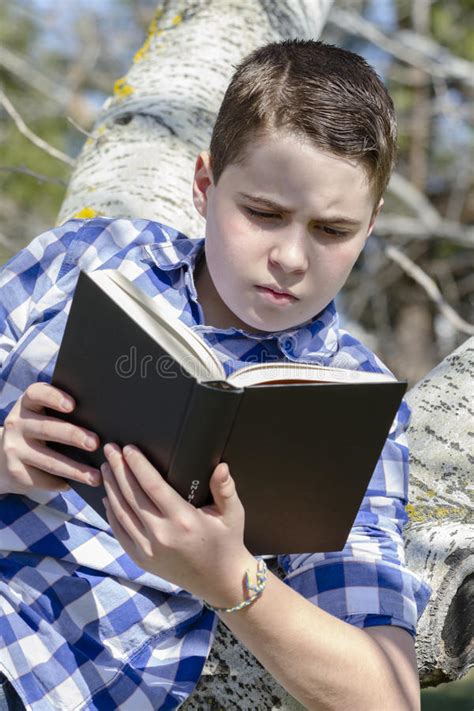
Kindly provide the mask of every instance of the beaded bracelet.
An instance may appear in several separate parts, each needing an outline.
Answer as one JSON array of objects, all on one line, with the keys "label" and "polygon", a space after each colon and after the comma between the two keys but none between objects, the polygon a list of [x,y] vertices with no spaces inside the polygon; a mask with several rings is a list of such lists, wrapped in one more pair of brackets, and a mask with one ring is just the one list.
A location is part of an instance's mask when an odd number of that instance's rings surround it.
[{"label": "beaded bracelet", "polygon": [[256,584],[252,585],[250,581],[250,575],[248,570],[245,571],[245,586],[247,593],[254,591],[254,595],[246,599],[236,606],[228,608],[216,607],[213,606],[204,601],[204,605],[210,609],[217,612],[235,612],[251,604],[256,599],[259,597],[265,588],[267,581],[267,565],[263,559],[259,559],[257,565]]}]

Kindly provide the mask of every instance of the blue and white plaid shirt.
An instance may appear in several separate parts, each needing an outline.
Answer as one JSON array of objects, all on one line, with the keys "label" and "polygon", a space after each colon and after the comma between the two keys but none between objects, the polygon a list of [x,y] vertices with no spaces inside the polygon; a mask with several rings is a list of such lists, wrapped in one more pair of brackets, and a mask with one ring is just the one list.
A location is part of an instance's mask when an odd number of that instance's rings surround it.
[{"label": "blue and white plaid shirt", "polygon": [[[29,496],[0,495],[0,669],[13,684],[28,709],[34,711],[100,709],[128,711],[174,709],[191,694],[199,678],[214,639],[217,617],[192,594],[138,567],[121,548],[107,523],[71,489],[61,494],[34,489]],[[193,268],[203,248],[204,239],[190,239],[176,230],[146,219],[95,218],[90,220],[74,219],[37,237],[0,269],[0,425],[28,385],[36,381],[50,382],[79,270],[118,269],[156,300],[165,299],[175,307],[177,316],[211,345],[229,373],[249,361],[275,360],[302,361],[369,371],[390,372],[371,351],[340,327],[334,303],[305,325],[275,333],[250,333],[234,328],[224,330],[206,326],[193,279]],[[432,589],[406,567],[402,531],[407,518],[405,509],[408,499],[408,450],[405,432],[411,412],[403,400],[344,549],[340,552],[281,556],[277,558],[286,573],[285,582],[317,606],[358,628],[384,624],[401,626],[414,636],[417,622],[427,603]]]}]

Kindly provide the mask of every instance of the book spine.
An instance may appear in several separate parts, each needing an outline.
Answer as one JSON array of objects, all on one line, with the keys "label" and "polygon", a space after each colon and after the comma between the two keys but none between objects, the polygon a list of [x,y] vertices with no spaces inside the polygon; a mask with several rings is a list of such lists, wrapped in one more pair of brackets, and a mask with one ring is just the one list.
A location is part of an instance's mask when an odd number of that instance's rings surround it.
[{"label": "book spine", "polygon": [[209,487],[209,481],[214,470],[220,461],[234,421],[244,391],[223,381],[200,383],[195,381],[189,404],[179,437],[175,445],[167,477],[168,483],[184,498],[197,507],[212,504],[213,500]]}]

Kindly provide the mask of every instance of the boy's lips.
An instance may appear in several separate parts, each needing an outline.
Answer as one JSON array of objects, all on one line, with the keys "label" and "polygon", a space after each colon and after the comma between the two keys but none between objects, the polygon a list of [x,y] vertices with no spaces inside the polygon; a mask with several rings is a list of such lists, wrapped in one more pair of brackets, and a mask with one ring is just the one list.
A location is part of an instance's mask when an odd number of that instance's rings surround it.
[{"label": "boy's lips", "polygon": [[270,301],[276,304],[283,305],[294,303],[298,298],[291,294],[287,292],[278,292],[273,289],[268,287],[256,286],[258,291],[265,299]]},{"label": "boy's lips", "polygon": [[290,291],[283,290],[274,285],[260,285],[262,286],[257,286],[257,288],[262,289],[266,289],[271,291],[277,295],[284,295],[290,297],[291,297],[296,300],[298,297]]}]

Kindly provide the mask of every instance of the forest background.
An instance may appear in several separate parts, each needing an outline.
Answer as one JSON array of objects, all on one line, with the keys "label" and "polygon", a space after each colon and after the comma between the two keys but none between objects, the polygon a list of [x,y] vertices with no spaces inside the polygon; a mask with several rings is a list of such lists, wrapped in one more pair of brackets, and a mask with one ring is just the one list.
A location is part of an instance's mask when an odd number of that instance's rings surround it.
[{"label": "forest background", "polygon": [[[474,7],[471,0],[336,0],[320,38],[362,54],[378,71],[394,99],[399,125],[399,155],[397,169],[386,196],[386,203],[375,230],[337,302],[345,320],[397,375],[413,385],[474,332],[474,190],[473,171]],[[49,0],[0,0],[0,265],[37,235],[55,224],[73,167],[66,159],[78,156],[105,99],[119,89],[119,80],[128,70],[160,3],[155,0],[65,0],[60,3]],[[474,671],[462,680],[422,692],[422,710],[473,711]],[[38,137],[60,153],[56,156],[38,146]]]}]

